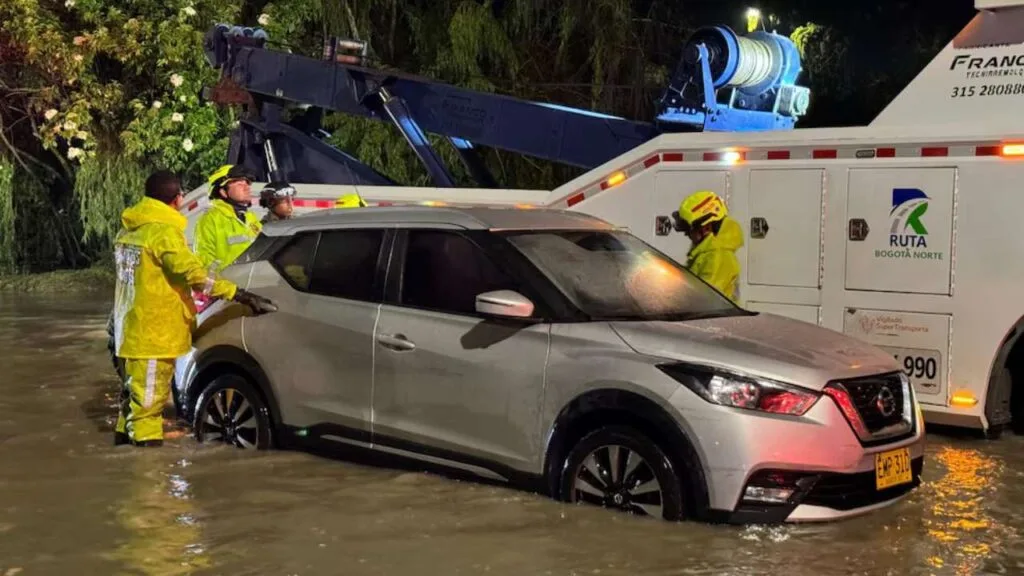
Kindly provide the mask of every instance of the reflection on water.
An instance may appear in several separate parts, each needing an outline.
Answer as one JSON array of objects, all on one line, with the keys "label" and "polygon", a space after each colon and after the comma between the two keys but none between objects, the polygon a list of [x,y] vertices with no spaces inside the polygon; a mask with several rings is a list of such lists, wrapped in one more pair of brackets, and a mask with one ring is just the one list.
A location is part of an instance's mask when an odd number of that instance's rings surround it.
[{"label": "reflection on water", "polygon": [[372,467],[298,453],[248,453],[221,447],[196,446],[188,437],[172,440],[162,449],[144,451],[110,445],[117,389],[104,349],[106,304],[70,299],[13,301],[0,295],[0,350],[4,350],[0,389],[0,576],[88,574],[300,574],[393,575],[506,574],[518,576],[587,574],[702,575],[949,575],[1024,574],[1024,550],[1019,533],[1024,523],[1024,439],[1009,437],[995,442],[929,437],[924,486],[900,505],[839,524],[744,528],[665,523],[628,517],[586,507],[570,507],[536,496],[479,483],[454,481],[420,473]]},{"label": "reflection on water", "polygon": [[205,553],[200,524],[196,519],[189,482],[177,467],[188,466],[188,461],[183,459],[169,469],[154,451],[140,451],[125,447],[117,450],[134,452],[125,466],[129,484],[123,495],[114,505],[114,516],[128,534],[108,557],[117,560],[136,573],[160,575],[193,574],[197,568],[211,567],[210,556]]},{"label": "reflection on water", "polygon": [[1006,568],[994,552],[992,542],[1014,542],[1018,539],[1017,529],[995,518],[992,513],[993,500],[998,501],[999,486],[1010,479],[1005,477],[1005,467],[1001,458],[983,453],[975,448],[942,446],[936,455],[935,461],[945,468],[945,474],[930,485],[933,494],[932,515],[925,522],[930,537],[939,544],[939,549],[946,553],[929,557],[929,563],[936,568],[947,567],[959,575],[972,575],[995,567]]}]

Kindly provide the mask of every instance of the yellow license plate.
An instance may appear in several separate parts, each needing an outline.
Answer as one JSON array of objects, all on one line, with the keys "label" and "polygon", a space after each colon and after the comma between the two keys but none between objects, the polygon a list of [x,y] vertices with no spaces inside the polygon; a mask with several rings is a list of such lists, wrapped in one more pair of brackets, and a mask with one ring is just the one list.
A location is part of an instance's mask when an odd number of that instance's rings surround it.
[{"label": "yellow license plate", "polygon": [[910,452],[907,447],[875,454],[876,489],[881,490],[913,481],[912,474]]}]

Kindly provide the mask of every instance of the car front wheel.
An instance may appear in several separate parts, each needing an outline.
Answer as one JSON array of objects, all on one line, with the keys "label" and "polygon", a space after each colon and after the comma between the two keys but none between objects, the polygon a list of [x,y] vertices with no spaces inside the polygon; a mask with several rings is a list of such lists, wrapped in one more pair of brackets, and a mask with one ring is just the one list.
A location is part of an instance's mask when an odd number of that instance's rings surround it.
[{"label": "car front wheel", "polygon": [[598,429],[581,439],[567,456],[563,466],[560,484],[561,500],[576,503],[586,503],[668,520],[680,520],[683,514],[683,500],[681,484],[670,460],[660,448],[645,435],[632,428],[620,426],[611,426]]},{"label": "car front wheel", "polygon": [[193,426],[197,442],[203,443],[224,443],[245,449],[267,449],[271,447],[271,430],[269,413],[265,403],[255,387],[240,375],[228,373],[215,378],[198,398]]}]

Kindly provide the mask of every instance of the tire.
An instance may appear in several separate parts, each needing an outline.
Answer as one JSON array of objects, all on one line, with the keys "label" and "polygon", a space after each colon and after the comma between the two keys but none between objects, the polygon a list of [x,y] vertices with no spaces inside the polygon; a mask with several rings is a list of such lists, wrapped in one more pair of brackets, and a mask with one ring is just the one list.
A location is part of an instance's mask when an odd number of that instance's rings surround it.
[{"label": "tire", "polygon": [[[261,395],[249,381],[238,374],[228,373],[217,377],[203,390],[196,401],[193,428],[197,442],[203,443],[226,443],[240,448],[262,450],[270,449],[273,445],[271,422],[269,411]],[[226,415],[229,423],[225,426]]]},{"label": "tire", "polygon": [[[573,503],[588,503],[635,514],[651,516],[673,521],[682,520],[684,513],[682,482],[671,461],[660,447],[639,431],[625,426],[608,426],[590,433],[581,439],[568,454],[563,464],[559,481],[559,499]],[[609,464],[616,451],[618,455],[618,472],[613,478]],[[634,460],[637,456],[642,460],[638,463]],[[653,487],[657,493],[650,492]]]}]

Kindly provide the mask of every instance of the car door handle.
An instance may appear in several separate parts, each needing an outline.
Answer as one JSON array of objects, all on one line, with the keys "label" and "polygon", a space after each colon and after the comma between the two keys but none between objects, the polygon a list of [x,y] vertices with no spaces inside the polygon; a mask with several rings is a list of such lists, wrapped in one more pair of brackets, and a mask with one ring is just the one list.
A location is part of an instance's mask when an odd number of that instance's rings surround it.
[{"label": "car door handle", "polygon": [[416,345],[401,334],[392,335],[384,334],[379,334],[376,339],[383,346],[396,351],[407,351],[414,350]]}]

